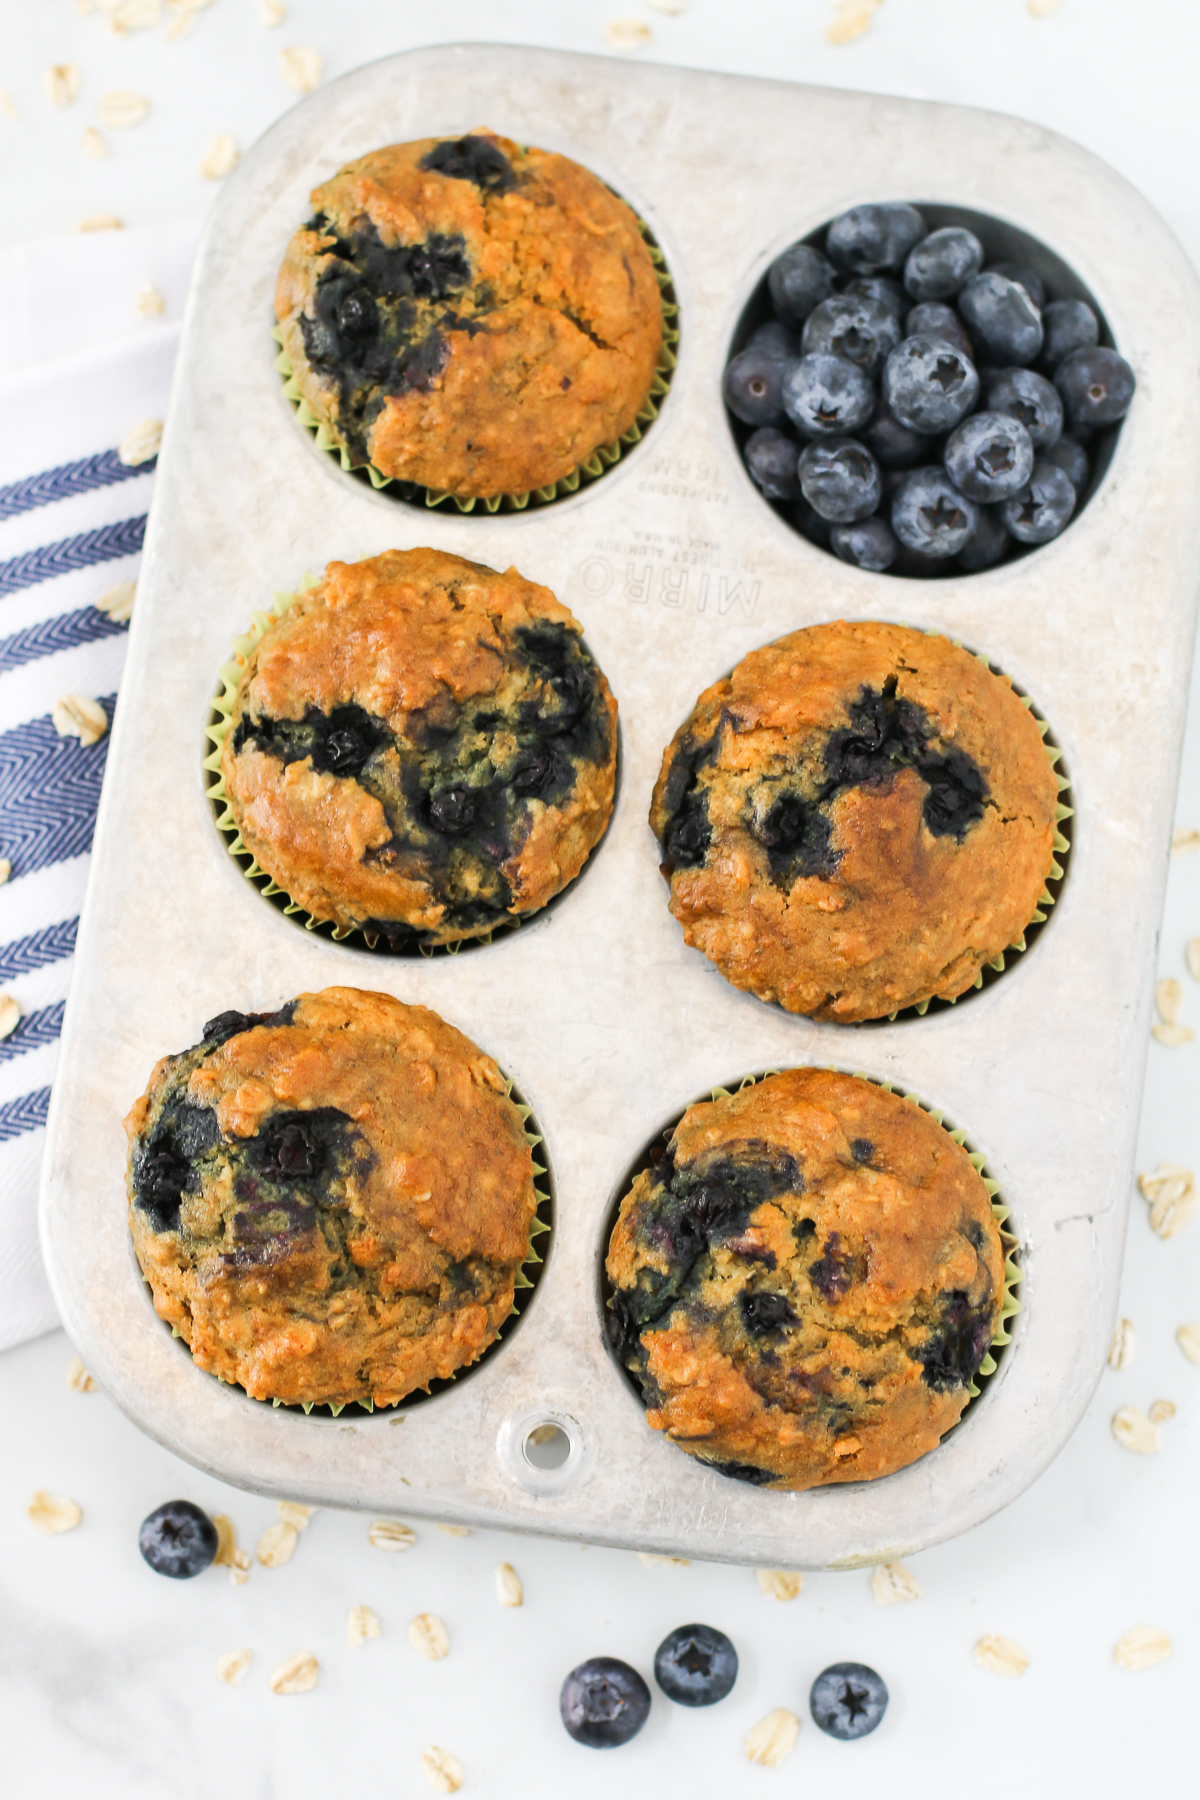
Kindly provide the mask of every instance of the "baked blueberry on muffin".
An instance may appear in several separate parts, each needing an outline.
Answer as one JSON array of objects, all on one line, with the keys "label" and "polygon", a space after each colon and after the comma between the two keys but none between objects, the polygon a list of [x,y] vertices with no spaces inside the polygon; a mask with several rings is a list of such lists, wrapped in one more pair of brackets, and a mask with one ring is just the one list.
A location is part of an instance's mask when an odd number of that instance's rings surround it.
[{"label": "baked blueberry on muffin", "polygon": [[607,1253],[609,1341],[643,1394],[648,1422],[690,1454],[723,1473],[762,1486],[793,1490],[882,1476],[904,1467],[934,1447],[961,1415],[1005,1310],[1004,1252],[987,1185],[953,1137],[916,1105],[855,1076],[801,1068],[769,1077],[730,1096],[689,1107],[660,1156],[635,1181],[623,1200]]},{"label": "baked blueberry on muffin", "polygon": [[660,286],[636,217],[596,176],[565,157],[479,131],[459,140],[429,139],[377,149],[348,165],[312,193],[313,216],[289,244],[276,287],[276,315],[298,393],[354,467],[369,463],[383,475],[463,497],[519,495],[561,480],[632,425],[652,389],[664,331]]},{"label": "baked blueberry on muffin", "polygon": [[537,1202],[531,1151],[520,1115],[494,1062],[433,1012],[375,993],[335,987],[300,997],[272,1015],[222,1014],[207,1023],[199,1045],[161,1060],[128,1117],[128,1189],[133,1245],[159,1314],[187,1343],[198,1366],[259,1398],[294,1403],[394,1402],[473,1363],[496,1337],[512,1306],[520,1265],[529,1255]]},{"label": "baked blueberry on muffin", "polygon": [[1036,720],[1005,679],[946,638],[888,624],[842,622],[797,631],[747,656],[730,675],[704,692],[665,753],[650,812],[675,915],[689,944],[703,950],[731,983],[794,1012],[845,1022],[880,1018],[936,997],[952,1000],[978,982],[981,970],[1021,940],[1055,865],[1058,781]]},{"label": "baked blueberry on muffin", "polygon": [[328,566],[324,580],[298,596],[240,661],[219,754],[223,792],[243,845],[280,888],[315,919],[385,937],[395,948],[452,943],[481,935],[541,907],[575,877],[607,826],[614,798],[617,706],[605,679],[582,643],[579,624],[550,592],[510,570],[503,574],[443,552],[420,549]]}]

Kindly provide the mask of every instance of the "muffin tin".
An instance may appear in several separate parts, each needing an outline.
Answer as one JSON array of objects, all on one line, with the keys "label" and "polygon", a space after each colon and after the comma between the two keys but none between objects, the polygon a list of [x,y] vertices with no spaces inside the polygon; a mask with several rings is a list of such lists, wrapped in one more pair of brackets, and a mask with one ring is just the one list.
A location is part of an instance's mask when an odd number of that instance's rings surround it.
[{"label": "muffin tin", "polygon": [[[65,1325],[98,1381],[143,1428],[184,1457],[236,1484],[305,1501],[543,1532],[672,1554],[803,1567],[848,1567],[896,1557],[968,1528],[1019,1494],[1064,1445],[1103,1368],[1117,1296],[1200,569],[1200,429],[1192,374],[1200,356],[1200,292],[1182,253],[1144,201],[1092,156],[1032,125],[970,110],[524,49],[453,46],[404,54],[356,72],[297,106],[245,159],[213,208],[198,262],[159,470],[52,1105],[42,1201],[43,1247]],[[154,1315],[127,1240],[122,1119],[161,1054],[197,1040],[202,1021],[225,1008],[260,1009],[335,982],[382,989],[434,1008],[497,1057],[540,1119],[554,1187],[556,1231],[532,1304],[498,1351],[442,1392],[388,1412],[322,1417],[261,1405],[203,1375]],[[601,1333],[599,1272],[613,1200],[645,1144],[695,1096],[754,1071],[827,1063],[911,1090],[986,1154],[1020,1243],[1023,1309],[994,1377],[937,1450],[888,1479],[799,1494],[764,1493],[706,1471],[649,1428]],[[326,562],[426,542],[543,581],[573,608],[621,703],[623,777],[609,834],[560,905],[466,958],[390,959],[304,932],[247,884],[215,829],[202,769],[215,675],[251,611]],[[758,643],[835,617],[895,619],[958,636],[1015,679],[1061,744],[1075,808],[1070,872],[1044,931],[1001,977],[954,1007],[870,1028],[812,1024],[732,990],[683,939],[670,915],[645,812],[663,748],[699,691]],[[422,513],[341,473],[296,425],[274,366],[271,303],[275,271],[313,186],[372,145],[481,125],[576,156],[629,198],[663,247],[680,303],[680,364],[654,429],[599,481],[545,508],[509,515]],[[903,585],[838,564],[769,512],[744,471],[721,403],[720,376],[742,310],[774,254],[850,204],[895,196],[976,210],[1050,245],[1095,297],[1139,379],[1139,395],[1087,511],[1052,545],[986,574]]]}]

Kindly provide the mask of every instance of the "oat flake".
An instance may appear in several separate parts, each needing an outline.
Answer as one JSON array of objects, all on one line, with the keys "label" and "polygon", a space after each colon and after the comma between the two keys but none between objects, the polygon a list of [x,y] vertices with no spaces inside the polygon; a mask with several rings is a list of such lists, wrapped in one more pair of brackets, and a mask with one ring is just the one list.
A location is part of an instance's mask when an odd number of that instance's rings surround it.
[{"label": "oat flake", "polygon": [[80,1358],[76,1357],[69,1364],[66,1377],[68,1387],[73,1391],[83,1393],[96,1392],[96,1383],[86,1369]]},{"label": "oat flake", "polygon": [[0,858],[0,886],[6,884],[11,876],[11,862],[6,858]]},{"label": "oat flake", "polygon": [[877,1604],[886,1605],[915,1601],[921,1597],[922,1590],[916,1579],[902,1563],[894,1562],[877,1567],[872,1573],[870,1586]]},{"label": "oat flake", "polygon": [[1194,1364],[1200,1364],[1200,1323],[1187,1323],[1177,1329],[1176,1340],[1182,1352],[1188,1360]]},{"label": "oat flake", "polygon": [[101,0],[101,7],[108,19],[111,29],[119,36],[134,30],[155,29],[161,21],[161,11],[160,0]]},{"label": "oat flake", "polygon": [[370,1606],[362,1603],[349,1608],[347,1623],[347,1640],[350,1647],[357,1647],[369,1639],[379,1639],[381,1635],[381,1626],[378,1618]]},{"label": "oat flake", "polygon": [[763,1594],[777,1601],[791,1601],[798,1597],[803,1587],[803,1575],[797,1571],[758,1568],[756,1572],[757,1583]]},{"label": "oat flake", "polygon": [[161,420],[146,419],[127,433],[118,446],[118,457],[123,466],[138,467],[156,457],[161,446],[163,424]]},{"label": "oat flake", "polygon": [[273,1692],[283,1695],[302,1693],[310,1691],[317,1685],[319,1666],[317,1659],[311,1652],[301,1651],[275,1669],[270,1678],[270,1685]]},{"label": "oat flake", "polygon": [[17,1028],[23,1015],[19,1004],[10,994],[0,994],[0,1041],[7,1039]]},{"label": "oat flake", "polygon": [[306,1529],[314,1508],[294,1502],[282,1501],[277,1504],[277,1510],[281,1521],[299,1531]]},{"label": "oat flake", "polygon": [[521,1581],[511,1564],[504,1562],[495,1567],[497,1597],[502,1607],[511,1608],[521,1607],[523,1600],[523,1589]]},{"label": "oat flake", "polygon": [[149,100],[142,96],[128,90],[113,90],[103,96],[98,103],[97,111],[101,124],[110,129],[130,129],[142,122],[149,115],[151,108]]},{"label": "oat flake", "polygon": [[429,1784],[436,1792],[447,1794],[457,1791],[462,1785],[465,1777],[462,1764],[447,1750],[437,1745],[431,1746],[422,1753],[421,1761],[424,1773]]},{"label": "oat flake", "polygon": [[57,734],[61,737],[77,736],[86,748],[100,741],[109,729],[107,713],[95,700],[75,694],[69,694],[60,698],[53,706],[51,716]]},{"label": "oat flake", "polygon": [[1019,1645],[1009,1638],[1000,1634],[989,1634],[980,1638],[975,1645],[973,1652],[974,1659],[979,1666],[1002,1676],[1014,1678],[1023,1674],[1029,1668],[1029,1658]]},{"label": "oat flake", "polygon": [[1157,982],[1155,989],[1155,1006],[1163,1023],[1173,1026],[1176,1022],[1183,1002],[1183,991],[1182,984],[1174,978],[1163,978]]},{"label": "oat flake", "polygon": [[1027,0],[1027,11],[1035,18],[1049,17],[1057,12],[1061,4],[1061,0]]},{"label": "oat flake", "polygon": [[1151,1035],[1156,1041],[1170,1048],[1182,1047],[1192,1042],[1195,1036],[1194,1030],[1190,1027],[1178,1024],[1160,1024],[1152,1026]]},{"label": "oat flake", "polygon": [[167,0],[169,23],[165,35],[165,42],[171,44],[181,41],[189,34],[199,11],[203,10],[212,4],[212,0]]},{"label": "oat flake", "polygon": [[1160,1400],[1153,1401],[1148,1412],[1148,1417],[1151,1423],[1157,1425],[1174,1417],[1177,1409],[1174,1403],[1167,1400]]},{"label": "oat flake", "polygon": [[60,109],[72,105],[78,96],[80,85],[80,74],[76,65],[69,63],[49,66],[43,73],[42,80],[43,89],[53,104]]},{"label": "oat flake", "polygon": [[247,1671],[252,1659],[252,1651],[247,1648],[223,1654],[217,1661],[217,1671],[218,1679],[227,1685],[234,1686],[238,1685]]},{"label": "oat flake", "polygon": [[280,52],[279,65],[282,78],[289,87],[298,92],[305,93],[313,91],[320,82],[324,64],[324,55],[312,46],[292,46]]},{"label": "oat flake", "polygon": [[124,228],[122,220],[114,214],[102,212],[88,215],[79,222],[77,230],[82,233],[88,233],[109,230],[120,230]]},{"label": "oat flake", "polygon": [[241,157],[233,135],[226,133],[217,135],[211,142],[199,166],[199,173],[204,179],[219,180],[231,174]]},{"label": "oat flake", "polygon": [[638,1557],[640,1562],[647,1566],[676,1567],[688,1567],[690,1559],[681,1557],[661,1555],[650,1553],[638,1552]]},{"label": "oat flake", "polygon": [[1107,1361],[1109,1367],[1116,1371],[1124,1370],[1133,1359],[1136,1347],[1136,1335],[1132,1321],[1126,1318],[1120,1318],[1115,1326]]},{"label": "oat flake", "polygon": [[438,1523],[435,1529],[446,1535],[457,1538],[464,1538],[471,1535],[470,1528],[458,1525]]},{"label": "oat flake", "polygon": [[49,1535],[55,1535],[75,1529],[81,1523],[82,1513],[78,1505],[70,1499],[53,1496],[43,1489],[35,1493],[26,1513],[30,1521],[39,1531]]},{"label": "oat flake", "polygon": [[19,116],[17,108],[8,91],[0,90],[0,112],[9,122],[15,122]]},{"label": "oat flake", "polygon": [[408,1631],[409,1640],[415,1650],[427,1660],[442,1660],[448,1653],[450,1643],[448,1631],[442,1620],[431,1613],[418,1614],[411,1622]]},{"label": "oat flake", "polygon": [[258,1560],[265,1568],[276,1568],[282,1566],[290,1560],[298,1542],[298,1533],[295,1526],[281,1520],[266,1529],[258,1541],[256,1552]]},{"label": "oat flake", "polygon": [[766,1715],[747,1735],[744,1741],[744,1754],[749,1761],[768,1768],[779,1767],[795,1746],[800,1726],[799,1718],[788,1709],[778,1708]]},{"label": "oat flake", "polygon": [[135,299],[135,309],[140,316],[148,319],[160,316],[165,310],[165,299],[152,283],[145,283],[138,289]]},{"label": "oat flake", "polygon": [[1190,853],[1200,849],[1200,829],[1185,827],[1176,827],[1173,832],[1171,843],[1171,853],[1172,857]]},{"label": "oat flake", "polygon": [[95,601],[96,608],[116,623],[127,623],[131,617],[135,598],[136,589],[134,581],[124,581],[107,590]]},{"label": "oat flake", "polygon": [[632,18],[621,18],[609,22],[604,29],[604,40],[609,47],[623,53],[632,51],[642,48],[652,40],[652,33],[650,27],[640,20]]},{"label": "oat flake", "polygon": [[282,0],[258,0],[258,10],[261,21],[265,28],[270,29],[276,27],[283,22],[286,16],[286,9]]},{"label": "oat flake", "polygon": [[214,1559],[215,1566],[229,1566],[231,1584],[237,1586],[243,1585],[247,1579],[251,1563],[249,1556],[237,1547],[234,1525],[226,1514],[213,1515],[213,1523],[218,1535],[218,1544]]},{"label": "oat flake", "polygon": [[1182,1165],[1159,1164],[1154,1172],[1140,1174],[1137,1179],[1139,1190],[1150,1205],[1149,1221],[1153,1230],[1163,1239],[1171,1238],[1184,1228],[1194,1216],[1197,1204],[1193,1172]]},{"label": "oat flake", "polygon": [[1113,1416],[1111,1423],[1112,1434],[1122,1448],[1137,1454],[1152,1454],[1160,1449],[1159,1423],[1143,1414],[1140,1409],[1132,1406],[1126,1406],[1119,1409]]},{"label": "oat flake", "polygon": [[1144,1670],[1155,1666],[1171,1656],[1173,1647],[1171,1640],[1165,1632],[1153,1626],[1141,1625],[1132,1628],[1123,1635],[1114,1648],[1114,1660],[1121,1667],[1132,1672]]},{"label": "oat flake", "polygon": [[417,1539],[412,1529],[397,1520],[376,1520],[370,1527],[368,1535],[370,1544],[377,1549],[390,1552],[398,1552],[410,1549]]},{"label": "oat flake", "polygon": [[1200,937],[1193,937],[1186,941],[1184,949],[1185,962],[1189,975],[1194,979],[1200,982]]},{"label": "oat flake", "polygon": [[108,144],[100,132],[93,127],[88,127],[84,132],[81,139],[81,146],[86,154],[93,160],[101,160],[106,158],[111,154]]}]

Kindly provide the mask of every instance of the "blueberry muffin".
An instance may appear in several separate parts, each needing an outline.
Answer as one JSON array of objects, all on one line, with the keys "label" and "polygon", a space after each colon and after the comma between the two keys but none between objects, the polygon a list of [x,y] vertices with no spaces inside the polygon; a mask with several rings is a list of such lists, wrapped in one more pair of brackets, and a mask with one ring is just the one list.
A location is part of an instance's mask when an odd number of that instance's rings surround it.
[{"label": "blueberry muffin", "polygon": [[397,949],[446,944],[481,935],[541,907],[575,877],[607,826],[614,798],[617,706],[606,681],[581,642],[579,624],[550,592],[510,570],[503,574],[437,550],[389,551],[361,563],[330,563],[323,581],[300,595],[248,652],[237,680],[219,759],[225,797],[246,849],[292,900],[315,919],[384,936]]},{"label": "blueberry muffin", "polygon": [[301,996],[273,1015],[223,1014],[207,1023],[201,1044],[161,1060],[127,1119],[129,1216],[134,1248],[159,1314],[187,1343],[198,1366],[258,1398],[294,1403],[394,1402],[473,1363],[493,1341],[512,1308],[517,1274],[529,1251],[537,1201],[531,1152],[520,1115],[494,1062],[433,1012],[375,993],[335,988]]},{"label": "blueberry muffin", "polygon": [[844,1022],[880,1018],[938,996],[951,1001],[973,985],[984,967],[1021,939],[1052,869],[1059,788],[1036,721],[1002,676],[946,638],[888,624],[842,622],[797,631],[747,656],[730,675],[704,692],[665,753],[650,812],[675,915],[688,943],[704,951],[731,983],[794,1012]]},{"label": "blueberry muffin", "polygon": [[459,140],[429,139],[377,149],[348,165],[312,193],[313,217],[292,237],[278,278],[276,308],[283,348],[302,398],[353,464],[465,498],[516,495],[556,482],[630,427],[649,394],[662,342],[662,306],[656,273],[633,212],[594,175],[569,159],[480,131]]},{"label": "blueberry muffin", "polygon": [[687,1110],[662,1155],[638,1176],[622,1202],[607,1252],[609,1341],[643,1393],[648,1423],[710,1467],[756,1485],[790,1490],[874,1478],[904,1467],[934,1447],[964,1411],[972,1382],[1000,1325],[1004,1300],[1004,1255],[987,1188],[964,1150],[920,1108],[860,1078],[800,1068]]}]

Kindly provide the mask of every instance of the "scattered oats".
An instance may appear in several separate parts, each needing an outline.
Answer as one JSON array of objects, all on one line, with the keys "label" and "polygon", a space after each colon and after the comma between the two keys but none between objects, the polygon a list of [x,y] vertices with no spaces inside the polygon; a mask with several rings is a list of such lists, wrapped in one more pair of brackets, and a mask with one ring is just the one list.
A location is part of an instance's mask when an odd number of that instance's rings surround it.
[{"label": "scattered oats", "polygon": [[1120,1318],[1115,1327],[1107,1360],[1109,1367],[1116,1371],[1124,1370],[1132,1361],[1136,1348],[1136,1335],[1132,1321],[1126,1318]]},{"label": "scattered oats", "polygon": [[1176,1024],[1183,1001],[1183,991],[1182,984],[1174,978],[1165,978],[1158,981],[1155,988],[1154,1003],[1161,1020],[1168,1026]]},{"label": "scattered oats", "polygon": [[101,8],[106,14],[111,29],[120,36],[134,30],[157,28],[161,19],[160,0],[100,0]]},{"label": "scattered oats", "polygon": [[643,22],[633,18],[622,18],[608,22],[604,29],[605,42],[611,48],[621,52],[630,52],[641,48],[651,41],[652,35],[650,27]]},{"label": "scattered oats", "polygon": [[251,1564],[251,1558],[237,1547],[234,1525],[227,1515],[220,1514],[213,1517],[213,1523],[218,1533],[218,1546],[214,1558],[214,1564],[218,1566],[228,1566],[230,1570],[231,1585],[242,1586],[247,1579]]},{"label": "scattered oats", "polygon": [[1184,950],[1185,962],[1188,972],[1193,979],[1200,981],[1200,937],[1193,937],[1186,941]]},{"label": "scattered oats", "polygon": [[95,603],[96,608],[106,614],[114,623],[125,623],[130,620],[135,599],[136,587],[134,581],[124,581],[107,590]]},{"label": "scattered oats", "polygon": [[0,90],[0,113],[11,122],[15,122],[19,116],[17,108],[8,91]]},{"label": "scattered oats", "polygon": [[295,91],[305,93],[313,91],[319,84],[324,64],[324,55],[312,46],[292,46],[279,53],[279,67],[284,82]]},{"label": "scattered oats", "polygon": [[440,1618],[430,1613],[421,1613],[411,1621],[408,1632],[409,1640],[415,1650],[427,1660],[442,1660],[448,1653],[450,1640],[446,1626]]},{"label": "scattered oats", "polygon": [[523,1589],[521,1581],[511,1564],[503,1562],[495,1568],[497,1597],[502,1607],[513,1608],[520,1607],[523,1602]]},{"label": "scattered oats", "polygon": [[464,1538],[472,1534],[469,1528],[459,1525],[438,1523],[436,1529],[446,1535],[458,1538]]},{"label": "scattered oats", "polygon": [[218,1679],[228,1685],[235,1686],[239,1684],[246,1672],[252,1660],[252,1653],[250,1649],[242,1649],[221,1655],[217,1662],[217,1671]]},{"label": "scattered oats", "polygon": [[57,108],[66,108],[76,101],[80,86],[80,72],[73,63],[49,66],[43,73],[42,81],[44,90],[51,101]]},{"label": "scattered oats", "polygon": [[59,737],[78,737],[85,748],[100,741],[109,729],[108,717],[103,708],[94,700],[70,693],[56,701],[50,716]]},{"label": "scattered oats", "polygon": [[677,1567],[688,1567],[690,1559],[686,1558],[638,1552],[638,1558],[645,1566]]},{"label": "scattered oats", "polygon": [[1193,852],[1200,848],[1200,830],[1195,828],[1177,827],[1173,831],[1171,843],[1171,856],[1175,857]]},{"label": "scattered oats", "polygon": [[6,884],[11,876],[11,862],[6,858],[0,858],[0,886]]},{"label": "scattered oats", "polygon": [[790,1601],[796,1599],[802,1591],[803,1583],[803,1575],[798,1572],[780,1569],[757,1568],[756,1573],[757,1582],[763,1594],[777,1601]]},{"label": "scattered oats", "polygon": [[286,9],[282,0],[258,0],[258,10],[262,24],[268,29],[274,28],[283,22],[286,16]]},{"label": "scattered oats", "polygon": [[127,433],[118,446],[118,458],[124,466],[137,467],[157,456],[160,450],[163,430],[162,420],[146,419]]},{"label": "scattered oats", "polygon": [[1035,18],[1049,17],[1058,11],[1062,0],[1027,0],[1027,10]]},{"label": "scattered oats", "polygon": [[204,179],[221,180],[231,173],[241,158],[233,136],[227,133],[217,134],[210,144],[199,166],[199,172]]},{"label": "scattered oats", "polygon": [[1181,1326],[1176,1332],[1176,1340],[1182,1352],[1188,1360],[1194,1364],[1200,1364],[1200,1323],[1189,1323]]},{"label": "scattered oats", "polygon": [[1121,1408],[1112,1416],[1111,1425],[1112,1435],[1125,1450],[1140,1454],[1152,1454],[1160,1449],[1159,1422],[1148,1418],[1136,1407],[1126,1406]]},{"label": "scattered oats", "polygon": [[870,27],[874,13],[883,5],[883,0],[834,0],[835,17],[826,29],[826,40],[832,44],[839,45],[853,41],[865,34]]},{"label": "scattered oats", "polygon": [[68,1387],[73,1391],[81,1393],[88,1393],[96,1391],[96,1383],[86,1369],[81,1359],[76,1357],[69,1364],[66,1377]]},{"label": "scattered oats", "polygon": [[311,1652],[301,1651],[275,1669],[270,1678],[270,1687],[275,1694],[288,1695],[311,1691],[317,1684],[319,1665],[317,1659]]},{"label": "scattered oats", "polygon": [[43,1490],[38,1490],[26,1512],[31,1522],[39,1531],[49,1535],[60,1534],[74,1529],[80,1524],[82,1516],[80,1507],[70,1499],[56,1497]]},{"label": "scattered oats", "polygon": [[801,1722],[797,1716],[787,1709],[777,1708],[767,1715],[748,1733],[744,1741],[744,1752],[747,1760],[768,1768],[777,1768],[794,1749]]},{"label": "scattered oats", "polygon": [[368,1605],[360,1604],[350,1607],[347,1622],[347,1640],[350,1647],[357,1647],[368,1639],[378,1639],[381,1635],[381,1627],[378,1617]]},{"label": "scattered oats", "polygon": [[188,35],[194,23],[198,12],[212,4],[212,0],[167,0],[169,19],[168,27],[165,36],[165,42],[169,44],[178,42]]},{"label": "scattered oats", "polygon": [[460,1762],[447,1749],[432,1745],[422,1753],[421,1761],[425,1776],[429,1784],[436,1792],[447,1794],[457,1791],[463,1785],[464,1771]]},{"label": "scattered oats", "polygon": [[872,1573],[870,1585],[877,1604],[886,1605],[915,1601],[921,1597],[922,1590],[915,1577],[902,1563],[894,1562],[877,1567]]},{"label": "scattered oats", "polygon": [[1193,1172],[1181,1165],[1160,1164],[1154,1172],[1138,1175],[1138,1187],[1150,1206],[1149,1222],[1155,1233],[1164,1239],[1172,1238],[1189,1223],[1195,1214],[1197,1202]]},{"label": "scattered oats", "polygon": [[23,1015],[19,1004],[10,994],[0,994],[0,1041],[7,1039],[17,1028]]},{"label": "scattered oats", "polygon": [[407,1551],[416,1542],[416,1536],[412,1529],[398,1521],[392,1520],[377,1520],[370,1526],[368,1535],[370,1544],[377,1549],[389,1552]]},{"label": "scattered oats", "polygon": [[273,1568],[282,1566],[290,1560],[298,1542],[298,1532],[295,1526],[281,1520],[265,1530],[259,1540],[256,1551],[258,1560],[264,1567]]},{"label": "scattered oats", "polygon": [[686,9],[688,0],[646,0],[646,4],[659,13],[672,17],[681,15]]},{"label": "scattered oats", "polygon": [[140,316],[148,319],[158,317],[164,312],[166,303],[160,292],[150,283],[145,283],[138,289],[135,299],[135,309]]},{"label": "scattered oats", "polygon": [[82,233],[87,233],[111,230],[120,230],[124,228],[123,221],[114,214],[103,212],[88,215],[79,222],[76,230]]},{"label": "scattered oats", "polygon": [[149,115],[151,108],[150,102],[142,96],[127,90],[113,90],[103,96],[98,103],[97,111],[100,123],[110,129],[129,129],[139,124]]},{"label": "scattered oats", "polygon": [[87,127],[84,132],[81,139],[81,146],[86,154],[93,160],[101,160],[107,158],[111,153],[106,141],[99,131],[92,127]]},{"label": "scattered oats", "polygon": [[290,1526],[298,1532],[306,1529],[315,1508],[290,1501],[282,1501],[277,1504],[277,1510],[280,1520],[286,1525]]},{"label": "scattered oats", "polygon": [[1157,1425],[1168,1420],[1174,1416],[1177,1410],[1175,1404],[1166,1400],[1156,1400],[1151,1405],[1148,1412],[1148,1417],[1151,1423]]},{"label": "scattered oats", "polygon": [[1025,1652],[1012,1640],[1000,1634],[988,1634],[978,1640],[973,1649],[974,1659],[979,1666],[1002,1676],[1014,1678],[1023,1674],[1029,1666],[1029,1659]]},{"label": "scattered oats", "polygon": [[1114,1648],[1114,1660],[1122,1668],[1134,1672],[1153,1667],[1171,1657],[1173,1645],[1168,1635],[1156,1627],[1141,1625],[1132,1628],[1123,1635]]}]

